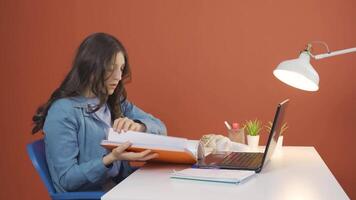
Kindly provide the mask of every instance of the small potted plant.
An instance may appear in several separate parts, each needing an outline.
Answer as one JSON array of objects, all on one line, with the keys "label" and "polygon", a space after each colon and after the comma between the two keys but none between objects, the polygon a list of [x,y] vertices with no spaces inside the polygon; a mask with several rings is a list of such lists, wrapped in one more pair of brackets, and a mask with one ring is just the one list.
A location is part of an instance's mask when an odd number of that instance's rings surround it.
[{"label": "small potted plant", "polygon": [[262,129],[262,124],[259,120],[255,119],[254,121],[250,120],[246,121],[245,125],[244,126],[244,130],[246,131],[247,137],[248,146],[252,149],[257,150],[259,142],[259,136]]},{"label": "small potted plant", "polygon": [[[288,128],[288,126],[286,122],[284,122],[281,127],[279,131],[279,137],[277,142],[276,149],[277,151],[281,150],[281,149],[283,145],[283,136],[285,132]],[[273,125],[271,121],[269,121],[267,126],[266,124],[266,128],[269,133],[270,132],[272,128],[272,124]]]}]

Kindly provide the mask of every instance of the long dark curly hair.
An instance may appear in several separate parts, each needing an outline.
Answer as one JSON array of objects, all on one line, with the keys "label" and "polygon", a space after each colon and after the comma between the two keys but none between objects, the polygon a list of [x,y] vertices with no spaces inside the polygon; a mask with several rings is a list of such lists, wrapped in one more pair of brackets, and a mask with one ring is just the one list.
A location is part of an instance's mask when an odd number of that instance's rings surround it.
[{"label": "long dark curly hair", "polygon": [[[73,60],[72,68],[58,88],[54,91],[47,102],[39,107],[32,119],[34,125],[32,131],[32,135],[42,130],[48,111],[52,104],[58,99],[78,96],[82,95],[90,86],[91,91],[99,100],[99,105],[92,110],[93,113],[98,110],[103,104],[107,103],[113,120],[121,116],[121,102],[125,100],[127,96],[124,86],[124,83],[131,79],[130,69],[126,50],[120,41],[111,35],[104,33],[94,33],[86,38],[80,45]],[[109,96],[105,84],[106,74],[110,69],[113,59],[119,52],[123,53],[125,60],[125,65],[122,74],[122,78],[115,90],[113,94]]]}]

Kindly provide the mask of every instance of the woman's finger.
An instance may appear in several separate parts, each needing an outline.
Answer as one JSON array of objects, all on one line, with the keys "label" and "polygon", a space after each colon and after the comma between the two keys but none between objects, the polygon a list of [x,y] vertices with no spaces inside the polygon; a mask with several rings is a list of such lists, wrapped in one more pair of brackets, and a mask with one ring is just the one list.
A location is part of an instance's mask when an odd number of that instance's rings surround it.
[{"label": "woman's finger", "polygon": [[113,125],[112,126],[113,130],[117,131],[116,130],[116,129],[118,122],[119,119],[115,119]]},{"label": "woman's finger", "polygon": [[138,153],[132,152],[124,152],[122,155],[124,159],[133,161],[135,160],[139,160],[151,153],[151,150],[146,150]]},{"label": "woman's finger", "polygon": [[139,131],[140,129],[140,127],[141,125],[137,123],[133,123],[131,127],[130,126],[130,130],[135,131]]},{"label": "woman's finger", "polygon": [[138,160],[141,161],[145,161],[150,160],[156,158],[158,158],[159,155],[156,153],[152,153],[150,154],[149,154],[141,159]]},{"label": "woman's finger", "polygon": [[126,151],[121,153],[120,156],[120,160],[138,161],[146,161],[155,158],[159,157],[157,153],[152,153],[152,151],[150,150],[146,150],[138,153],[132,152],[126,152]]},{"label": "woman's finger", "polygon": [[125,132],[126,131],[130,130],[130,128],[135,122],[130,119],[126,118],[123,124],[122,128]]},{"label": "woman's finger", "polygon": [[114,149],[113,148],[113,152],[117,155],[122,154],[125,150],[131,146],[131,143],[130,142],[126,142],[120,145]]},{"label": "woman's finger", "polygon": [[118,127],[119,126],[119,122],[123,120],[123,118],[117,118],[116,121],[115,119],[112,127],[116,132],[120,133],[120,131]]},{"label": "woman's finger", "polygon": [[144,150],[144,151],[137,153],[136,152],[134,156],[133,154],[133,156],[135,160],[139,160],[143,158],[151,153],[151,150]]},{"label": "woman's finger", "polygon": [[123,126],[125,122],[128,118],[124,117],[125,118],[120,118],[120,119],[117,126],[117,130],[120,131],[123,129]]}]

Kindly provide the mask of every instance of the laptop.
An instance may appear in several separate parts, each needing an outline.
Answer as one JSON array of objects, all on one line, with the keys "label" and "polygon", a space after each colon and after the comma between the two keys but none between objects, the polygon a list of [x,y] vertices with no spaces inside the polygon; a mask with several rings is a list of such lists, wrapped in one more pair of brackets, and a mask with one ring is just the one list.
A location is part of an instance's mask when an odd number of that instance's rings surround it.
[{"label": "laptop", "polygon": [[282,126],[285,113],[289,100],[289,98],[280,103],[277,107],[273,123],[268,139],[266,147],[264,153],[250,152],[215,152],[208,155],[198,160],[196,167],[201,168],[218,168],[225,169],[248,170],[252,170],[258,173],[262,170],[263,165],[265,165],[270,159],[275,149],[278,138],[280,134],[281,124]]}]

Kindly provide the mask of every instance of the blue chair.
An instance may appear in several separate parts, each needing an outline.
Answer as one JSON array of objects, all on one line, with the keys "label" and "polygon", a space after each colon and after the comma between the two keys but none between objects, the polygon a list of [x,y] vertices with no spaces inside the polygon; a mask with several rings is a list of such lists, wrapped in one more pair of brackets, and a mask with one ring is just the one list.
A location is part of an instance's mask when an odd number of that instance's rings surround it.
[{"label": "blue chair", "polygon": [[100,199],[104,194],[105,193],[101,191],[85,192],[72,192],[56,193],[49,172],[47,165],[45,153],[45,148],[43,139],[41,139],[27,145],[27,150],[33,165],[39,174],[47,189],[51,198],[54,200],[62,200],[89,199]]}]

